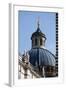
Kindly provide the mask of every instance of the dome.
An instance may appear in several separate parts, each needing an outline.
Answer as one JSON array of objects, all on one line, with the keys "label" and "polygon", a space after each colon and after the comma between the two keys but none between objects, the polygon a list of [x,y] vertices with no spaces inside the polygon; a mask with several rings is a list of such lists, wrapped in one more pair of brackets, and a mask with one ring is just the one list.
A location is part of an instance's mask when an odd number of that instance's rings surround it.
[{"label": "dome", "polygon": [[50,52],[46,49],[40,48],[32,48],[29,52],[30,59],[29,59],[31,64],[35,66],[37,65],[38,66],[55,66],[55,56]]},{"label": "dome", "polygon": [[46,37],[44,33],[42,33],[39,26],[40,26],[39,21],[39,19],[37,23],[38,26],[36,32],[33,33],[31,37],[31,39],[36,36],[40,36],[45,38],[46,40]]},{"label": "dome", "polygon": [[45,34],[42,33],[40,29],[41,28],[37,28],[37,31],[32,34],[31,39],[35,36],[37,37],[38,36],[44,37],[46,40],[46,38]]}]

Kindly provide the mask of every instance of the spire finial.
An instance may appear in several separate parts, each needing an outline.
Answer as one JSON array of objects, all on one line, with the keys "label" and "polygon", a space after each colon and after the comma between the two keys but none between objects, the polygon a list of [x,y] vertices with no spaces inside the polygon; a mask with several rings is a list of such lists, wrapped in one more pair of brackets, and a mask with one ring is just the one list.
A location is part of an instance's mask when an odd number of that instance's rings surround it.
[{"label": "spire finial", "polygon": [[38,27],[39,29],[39,24],[40,26],[39,21],[39,16],[38,19],[38,23],[37,21]]}]

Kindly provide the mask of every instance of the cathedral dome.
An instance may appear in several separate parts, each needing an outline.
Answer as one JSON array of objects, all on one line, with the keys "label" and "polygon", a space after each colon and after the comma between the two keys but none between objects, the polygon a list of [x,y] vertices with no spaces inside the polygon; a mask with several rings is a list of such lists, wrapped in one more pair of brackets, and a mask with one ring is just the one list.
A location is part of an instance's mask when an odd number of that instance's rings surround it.
[{"label": "cathedral dome", "polygon": [[55,66],[55,57],[51,52],[46,49],[40,48],[32,48],[29,52],[30,60],[29,60],[32,65],[37,66],[35,65],[40,66]]}]

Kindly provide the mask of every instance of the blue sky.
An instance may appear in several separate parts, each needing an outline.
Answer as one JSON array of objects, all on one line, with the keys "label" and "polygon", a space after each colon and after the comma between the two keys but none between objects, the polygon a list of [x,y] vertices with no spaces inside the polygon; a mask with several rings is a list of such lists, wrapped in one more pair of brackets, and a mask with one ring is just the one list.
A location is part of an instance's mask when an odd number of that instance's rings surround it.
[{"label": "blue sky", "polygon": [[26,51],[31,49],[31,45],[32,47],[31,42],[31,37],[32,33],[36,31],[37,27],[37,23],[38,19],[39,16],[40,27],[41,31],[45,34],[47,39],[45,45],[46,48],[54,54],[55,54],[56,46],[55,42],[56,44],[56,40],[55,36],[56,38],[55,34],[56,36],[55,31],[56,31],[55,22],[56,24],[55,19],[56,21],[55,17],[55,13],[51,12],[36,12],[32,11],[34,12],[30,11],[19,11],[18,14],[18,51],[22,54],[23,54],[25,49]]}]

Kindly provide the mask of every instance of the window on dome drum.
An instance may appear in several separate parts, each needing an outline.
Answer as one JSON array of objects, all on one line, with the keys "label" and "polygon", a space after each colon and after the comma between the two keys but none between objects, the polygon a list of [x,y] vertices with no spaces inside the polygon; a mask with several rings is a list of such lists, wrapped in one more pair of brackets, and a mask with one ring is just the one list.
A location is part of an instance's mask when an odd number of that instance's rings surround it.
[{"label": "window on dome drum", "polygon": [[37,45],[37,38],[35,38],[35,45]]},{"label": "window on dome drum", "polygon": [[40,45],[42,45],[42,39],[40,39]]},{"label": "window on dome drum", "polygon": [[53,67],[49,66],[48,68],[47,66],[47,72],[49,73],[53,72]]}]

